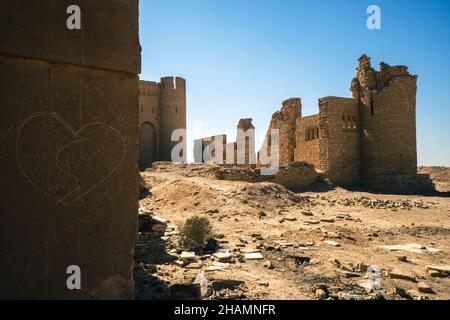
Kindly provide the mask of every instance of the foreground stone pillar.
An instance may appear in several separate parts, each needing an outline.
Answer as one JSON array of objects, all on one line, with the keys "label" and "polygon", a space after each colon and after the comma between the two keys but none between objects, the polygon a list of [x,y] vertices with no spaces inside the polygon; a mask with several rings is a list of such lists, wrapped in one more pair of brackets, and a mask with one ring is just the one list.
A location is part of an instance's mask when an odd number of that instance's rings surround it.
[{"label": "foreground stone pillar", "polygon": [[[109,298],[134,298],[134,286],[132,278],[134,244],[137,232],[138,187],[137,182],[138,108],[138,74],[140,70],[140,56],[138,34],[138,0],[36,0],[13,0],[2,6],[0,24],[0,196],[0,298],[58,298],[62,299]],[[81,269],[81,289],[70,290],[67,285],[67,268],[74,265]],[[68,29],[66,21],[72,15],[67,13],[69,5],[78,5],[81,16],[81,29]]]}]

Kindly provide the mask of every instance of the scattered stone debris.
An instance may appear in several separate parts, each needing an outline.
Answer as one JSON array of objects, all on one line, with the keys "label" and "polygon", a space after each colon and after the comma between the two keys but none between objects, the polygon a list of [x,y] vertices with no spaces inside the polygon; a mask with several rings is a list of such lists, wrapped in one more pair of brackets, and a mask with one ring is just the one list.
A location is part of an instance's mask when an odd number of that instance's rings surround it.
[{"label": "scattered stone debris", "polygon": [[389,272],[389,277],[395,279],[400,279],[415,282],[417,281],[415,276],[405,272],[396,269],[393,270]]},{"label": "scattered stone debris", "polygon": [[265,244],[263,246],[266,251],[271,251],[275,250],[275,246],[267,243],[263,243]]},{"label": "scattered stone debris", "polygon": [[369,267],[370,266],[362,262],[358,262],[356,265],[356,270],[360,272],[367,272],[367,271]]},{"label": "scattered stone debris", "polygon": [[320,229],[323,234],[324,237],[329,238],[333,238],[338,239],[342,238],[340,234],[336,233],[338,232],[329,231],[323,228]]},{"label": "scattered stone debris", "polygon": [[423,282],[418,282],[418,291],[422,293],[435,294],[435,292],[427,283]]},{"label": "scattered stone debris", "polygon": [[234,166],[230,168],[228,167],[220,168],[216,173],[217,179],[222,180],[256,182],[273,182],[294,190],[312,185],[318,179],[318,175],[313,165],[305,162],[292,162],[291,164],[279,166],[278,171],[275,175],[261,175],[261,169],[257,168]]},{"label": "scattered stone debris", "polygon": [[[294,193],[279,185],[270,182],[254,183],[220,181],[214,180],[214,171],[210,172],[211,184],[206,178],[196,181],[197,174],[190,174],[188,179],[177,184],[178,192],[169,187],[173,182],[173,175],[167,169],[165,173],[143,173],[144,178],[152,184],[152,195],[141,201],[139,212],[139,232],[135,254],[136,296],[140,299],[155,296],[148,294],[150,287],[158,298],[168,299],[182,295],[190,299],[255,299],[304,297],[329,300],[408,299],[446,299],[450,294],[445,279],[435,277],[450,277],[450,267],[446,265],[448,246],[445,241],[450,233],[445,218],[450,212],[443,204],[430,197],[425,201],[419,197],[405,196],[406,200],[385,196],[396,200],[370,202],[372,197],[383,197],[373,194],[365,205],[349,196],[350,192],[339,187],[330,191]],[[196,248],[194,253],[182,245],[177,225],[188,217],[199,214],[208,216],[214,224],[210,246]],[[430,215],[421,215],[420,201],[429,208]],[[375,287],[374,276],[382,276],[382,287]],[[181,191],[184,195],[183,202],[173,200]],[[193,281],[200,273],[204,273],[203,281]],[[195,288],[193,284],[200,285],[200,298]],[[192,170],[177,165],[175,170]],[[246,281],[240,285],[232,285],[233,281]],[[157,259],[152,259],[153,251],[158,251]],[[282,217],[284,224],[277,224]]]},{"label": "scattered stone debris", "polygon": [[426,253],[424,252],[434,253],[441,252],[441,250],[433,247],[426,247],[420,244],[413,243],[402,245],[383,245],[379,247],[391,251],[405,251],[415,253]]},{"label": "scattered stone debris", "polygon": [[407,299],[412,300],[412,298],[408,292],[403,288],[399,287],[395,287],[394,290],[395,294],[396,294],[401,297]]},{"label": "scattered stone debris", "polygon": [[201,263],[197,262],[192,262],[194,263],[190,263],[185,267],[188,269],[201,269],[203,265]]},{"label": "scattered stone debris", "polygon": [[326,284],[316,284],[313,289],[314,295],[316,299],[320,300],[324,300],[328,298],[329,296],[329,290]]},{"label": "scattered stone debris", "polygon": [[140,208],[140,212],[138,216],[139,225],[139,229],[138,238],[136,242],[135,249],[135,257],[142,257],[146,255],[156,255],[164,251],[166,246],[165,238],[165,234],[168,228],[167,220],[152,216],[151,212],[144,208]]},{"label": "scattered stone debris", "polygon": [[407,293],[412,299],[417,300],[429,300],[429,298],[428,297],[421,294],[418,290],[411,289],[407,291]]},{"label": "scattered stone debris", "polygon": [[214,262],[213,264],[205,269],[206,272],[221,271],[226,271],[229,269],[230,265],[229,263]]},{"label": "scattered stone debris", "polygon": [[234,290],[239,287],[244,285],[245,283],[245,281],[239,280],[225,280],[217,279],[213,281],[212,284],[213,289],[217,291],[226,289],[233,290]]},{"label": "scattered stone debris", "polygon": [[336,247],[340,247],[341,245],[337,242],[330,240],[324,240],[323,242],[326,244]]},{"label": "scattered stone debris", "polygon": [[350,271],[337,270],[336,272],[341,276],[345,277],[346,278],[352,278],[358,277],[362,276],[358,273]]},{"label": "scattered stone debris", "polygon": [[369,281],[365,280],[367,281],[362,281],[357,283],[360,287],[366,290],[367,294],[369,294],[373,292],[375,287],[373,282],[371,281]]},{"label": "scattered stone debris", "polygon": [[450,276],[450,265],[444,265],[440,266],[436,265],[427,265],[426,268],[430,275],[436,277],[446,277]]},{"label": "scattered stone debris", "polygon": [[293,255],[288,255],[287,257],[294,260],[298,266],[299,265],[309,264],[309,263],[311,259],[310,257],[299,256]]},{"label": "scattered stone debris", "polygon": [[283,248],[294,247],[295,245],[294,243],[290,242],[283,242],[285,241],[279,243],[279,244],[281,248]]},{"label": "scattered stone debris", "polygon": [[249,252],[244,255],[246,260],[261,260],[263,259],[263,255],[258,251],[254,251],[256,252]]},{"label": "scattered stone debris", "polygon": [[223,262],[230,262],[230,261],[233,256],[227,251],[223,251],[216,253],[213,256],[218,260],[216,261]]},{"label": "scattered stone debris", "polygon": [[208,292],[208,282],[206,277],[205,276],[204,272],[199,272],[194,280],[193,284],[195,285],[199,285],[200,287],[200,291],[202,299],[203,298],[207,296]]},{"label": "scattered stone debris", "polygon": [[324,300],[328,298],[328,294],[322,289],[321,290],[320,288],[315,290],[315,295],[316,299],[320,300]]},{"label": "scattered stone debris", "polygon": [[264,211],[260,211],[259,214],[259,219],[264,219],[267,215]]},{"label": "scattered stone debris", "polygon": [[195,252],[187,251],[183,251],[180,256],[181,257],[179,257],[181,261],[187,261],[194,260],[196,257]]},{"label": "scattered stone debris", "polygon": [[361,205],[367,208],[374,209],[385,209],[410,210],[414,207],[422,209],[429,209],[430,206],[421,201],[399,200],[400,201],[395,200],[377,199],[371,199],[367,197],[358,197],[354,198],[346,198],[338,199],[334,201],[335,204],[339,204],[345,206],[350,206]]}]

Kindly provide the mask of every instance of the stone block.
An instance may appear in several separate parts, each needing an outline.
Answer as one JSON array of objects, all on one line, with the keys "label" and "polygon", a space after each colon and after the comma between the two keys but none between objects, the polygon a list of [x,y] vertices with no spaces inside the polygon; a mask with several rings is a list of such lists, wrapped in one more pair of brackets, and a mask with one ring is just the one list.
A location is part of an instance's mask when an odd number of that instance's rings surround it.
[{"label": "stone block", "polygon": [[[0,53],[28,58],[114,70],[137,74],[140,73],[140,50],[138,34],[138,0],[109,0],[105,1],[77,0],[76,3],[70,0],[49,1],[45,0],[15,0],[2,7],[2,19],[0,19]],[[74,4],[78,5],[81,10],[81,30],[69,30],[65,24],[70,15],[66,13],[68,7]]]},{"label": "stone block", "polygon": [[[136,75],[67,65],[53,64],[42,61],[0,56],[0,103],[2,115],[0,119],[0,174],[2,178],[0,191],[0,298],[74,299],[99,298],[134,298],[134,286],[132,278],[134,245],[137,235],[138,190],[137,169],[138,80]],[[81,290],[68,290],[66,283],[68,276],[65,271],[71,264],[81,267]]]}]

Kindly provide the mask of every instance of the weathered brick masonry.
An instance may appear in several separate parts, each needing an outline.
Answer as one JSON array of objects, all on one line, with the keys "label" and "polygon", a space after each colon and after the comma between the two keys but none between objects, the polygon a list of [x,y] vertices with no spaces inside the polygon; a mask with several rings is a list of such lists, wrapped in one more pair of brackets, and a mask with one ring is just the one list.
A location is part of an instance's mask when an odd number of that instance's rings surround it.
[{"label": "weathered brick masonry", "polygon": [[[138,108],[138,74],[140,70],[140,52],[138,34],[138,0],[77,0],[76,4],[81,8],[81,30],[70,30],[66,27],[67,9],[74,2],[69,0],[47,1],[16,0],[3,2],[0,23],[0,137],[0,174],[2,178],[0,188],[0,298],[67,299],[108,298],[134,298],[134,286],[132,276],[134,247],[137,231],[138,186],[137,182]],[[68,277],[67,268],[72,265],[81,267],[81,290],[69,290],[66,283]]]},{"label": "weathered brick masonry", "polygon": [[222,164],[256,165],[255,140],[255,127],[253,126],[251,118],[239,119],[237,127],[236,142],[227,143],[227,137],[225,134],[199,139],[194,141],[194,159],[196,163],[210,162]]},{"label": "weathered brick masonry", "polygon": [[297,130],[295,131],[296,135],[296,145],[294,155],[294,159],[300,159],[314,165],[318,169],[321,165],[320,160],[319,135],[319,115],[311,115],[313,116],[299,117],[297,118],[296,123]]},{"label": "weathered brick masonry", "polygon": [[366,175],[401,174],[417,174],[416,128],[416,106],[417,76],[409,74],[407,66],[396,66],[392,67],[384,63],[380,63],[380,71],[375,71],[371,66],[369,57],[363,55],[359,60],[359,65],[356,76],[352,81],[351,89],[354,99],[358,101],[361,124],[361,165],[362,173]]},{"label": "weathered brick masonry", "polygon": [[[384,63],[380,63],[380,71],[376,71],[371,67],[370,58],[364,55],[359,58],[359,65],[356,70],[356,76],[351,83],[352,98],[328,97],[319,99],[319,114],[302,118],[300,99],[295,98],[284,101],[282,109],[273,114],[269,129],[279,129],[280,165],[295,161],[306,161],[314,165],[318,171],[322,171],[336,183],[341,184],[353,183],[359,180],[370,181],[383,181],[392,181],[393,176],[397,177],[395,181],[417,181],[421,178],[406,178],[410,175],[417,175],[416,126],[416,87],[417,76],[409,74],[407,66],[390,66]],[[267,149],[270,144],[270,139],[267,135],[262,148]],[[422,177],[424,181],[428,177]]]},{"label": "weathered brick masonry", "polygon": [[[300,98],[292,98],[283,101],[281,109],[273,114],[270,123],[268,132],[261,148],[266,150],[266,155],[271,156],[271,145],[277,145],[279,149],[279,165],[286,165],[294,161],[295,157],[296,141],[296,133],[297,119],[301,118],[301,109],[302,107]],[[278,130],[278,141],[272,141],[271,130]],[[257,158],[261,159],[261,149]]]},{"label": "weathered brick masonry", "polygon": [[[186,82],[183,78],[163,77],[160,83],[145,81],[140,81],[139,86],[139,106],[140,110],[139,117],[140,132],[139,155],[139,166],[141,170],[148,168],[155,161],[172,161],[171,153],[174,146],[180,142],[171,140],[174,130],[181,129],[186,129]],[[186,162],[186,154],[182,154],[183,162]],[[183,142],[184,150],[186,150],[186,141],[184,138]]]}]

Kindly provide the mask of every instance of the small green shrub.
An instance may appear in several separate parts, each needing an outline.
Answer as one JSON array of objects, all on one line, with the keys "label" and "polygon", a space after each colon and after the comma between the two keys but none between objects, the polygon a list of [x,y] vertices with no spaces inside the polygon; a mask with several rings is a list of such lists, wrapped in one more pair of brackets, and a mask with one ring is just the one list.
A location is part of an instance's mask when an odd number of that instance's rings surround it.
[{"label": "small green shrub", "polygon": [[181,245],[186,248],[193,249],[203,246],[205,242],[210,236],[212,231],[212,227],[210,222],[207,217],[198,216],[194,216],[188,219],[179,227],[181,238]]}]

